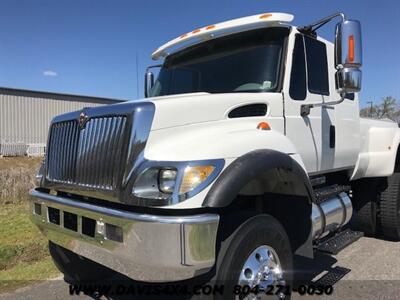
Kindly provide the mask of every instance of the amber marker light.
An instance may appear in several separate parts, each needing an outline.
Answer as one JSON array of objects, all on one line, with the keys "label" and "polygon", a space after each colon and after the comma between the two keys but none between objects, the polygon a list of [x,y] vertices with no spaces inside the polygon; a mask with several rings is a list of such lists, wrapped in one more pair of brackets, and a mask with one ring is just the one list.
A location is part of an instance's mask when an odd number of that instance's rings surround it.
[{"label": "amber marker light", "polygon": [[207,179],[211,174],[214,171],[215,167],[213,166],[193,166],[189,167],[186,167],[181,184],[179,194],[183,194],[192,190],[195,188]]},{"label": "amber marker light", "polygon": [[264,130],[269,130],[271,129],[269,124],[266,122],[261,122],[257,125],[257,129]]},{"label": "amber marker light", "polygon": [[264,14],[259,17],[259,19],[266,19],[272,16],[272,14],[268,13],[266,14]]},{"label": "amber marker light", "polygon": [[351,63],[355,62],[354,61],[355,45],[354,36],[352,35],[350,35],[348,39],[348,54],[349,62]]}]

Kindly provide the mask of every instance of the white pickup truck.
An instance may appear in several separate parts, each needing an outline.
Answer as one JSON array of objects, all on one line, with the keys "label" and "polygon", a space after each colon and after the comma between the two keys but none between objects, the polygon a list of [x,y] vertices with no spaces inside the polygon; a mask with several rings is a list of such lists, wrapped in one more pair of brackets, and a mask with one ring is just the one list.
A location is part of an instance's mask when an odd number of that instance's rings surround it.
[{"label": "white pickup truck", "polygon": [[[293,256],[312,259],[315,251],[336,253],[365,233],[371,236],[378,234],[397,241],[400,237],[400,157],[399,152],[400,132],[397,123],[359,118],[359,93],[361,86],[361,24],[339,13],[302,28],[289,25],[294,16],[283,13],[264,13],[207,26],[182,35],[157,49],[152,55],[153,59],[163,59],[156,81],[150,66],[145,75],[145,99],[92,108],[56,116],[50,126],[46,158],[37,176],[37,187],[31,191],[32,219],[50,241],[50,251],[58,267],[71,282],[96,280],[110,270],[140,282],[175,282],[207,276],[231,286],[238,285],[264,288],[269,285],[293,282]],[[338,17],[334,45],[317,35],[317,29]]]}]

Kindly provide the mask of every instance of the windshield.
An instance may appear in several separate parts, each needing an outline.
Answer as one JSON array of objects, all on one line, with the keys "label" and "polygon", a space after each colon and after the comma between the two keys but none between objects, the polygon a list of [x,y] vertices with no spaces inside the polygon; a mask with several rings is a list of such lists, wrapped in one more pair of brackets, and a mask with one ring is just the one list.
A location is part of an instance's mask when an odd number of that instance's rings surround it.
[{"label": "windshield", "polygon": [[150,93],[151,97],[176,94],[200,92],[216,93],[277,91],[279,86],[280,68],[283,53],[284,43],[289,31],[287,28],[263,28],[208,41],[181,51],[168,57],[161,68],[157,79]]}]

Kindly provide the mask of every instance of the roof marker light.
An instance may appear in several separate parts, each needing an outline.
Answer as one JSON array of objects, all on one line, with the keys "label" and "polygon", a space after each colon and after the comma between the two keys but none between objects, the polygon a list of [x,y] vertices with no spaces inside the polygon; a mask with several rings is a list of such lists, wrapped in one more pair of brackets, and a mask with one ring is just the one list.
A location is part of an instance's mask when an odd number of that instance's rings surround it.
[{"label": "roof marker light", "polygon": [[200,32],[200,29],[196,29],[192,31],[192,35],[193,34]]},{"label": "roof marker light", "polygon": [[206,27],[206,30],[214,29],[215,27],[215,25],[210,25]]},{"label": "roof marker light", "polygon": [[270,13],[266,13],[268,14],[264,14],[259,17],[261,19],[265,19],[270,17],[273,15]]}]

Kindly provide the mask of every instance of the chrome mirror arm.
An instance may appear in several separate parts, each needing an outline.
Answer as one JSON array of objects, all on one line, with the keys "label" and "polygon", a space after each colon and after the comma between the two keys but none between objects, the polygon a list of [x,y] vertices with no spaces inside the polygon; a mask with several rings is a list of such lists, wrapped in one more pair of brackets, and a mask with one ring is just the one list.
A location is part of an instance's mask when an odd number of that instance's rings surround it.
[{"label": "chrome mirror arm", "polygon": [[326,102],[316,103],[311,104],[307,104],[301,105],[300,115],[303,117],[308,116],[310,113],[311,108],[327,106],[336,105],[342,103],[345,99],[346,94],[345,93],[341,93],[341,98],[338,100]]},{"label": "chrome mirror arm", "polygon": [[308,32],[315,33],[315,31],[329,22],[333,19],[337,17],[341,17],[342,19],[342,21],[346,21],[347,19],[344,13],[340,12],[333,14],[315,22],[309,25],[303,27],[298,30],[300,31],[304,31]]}]

